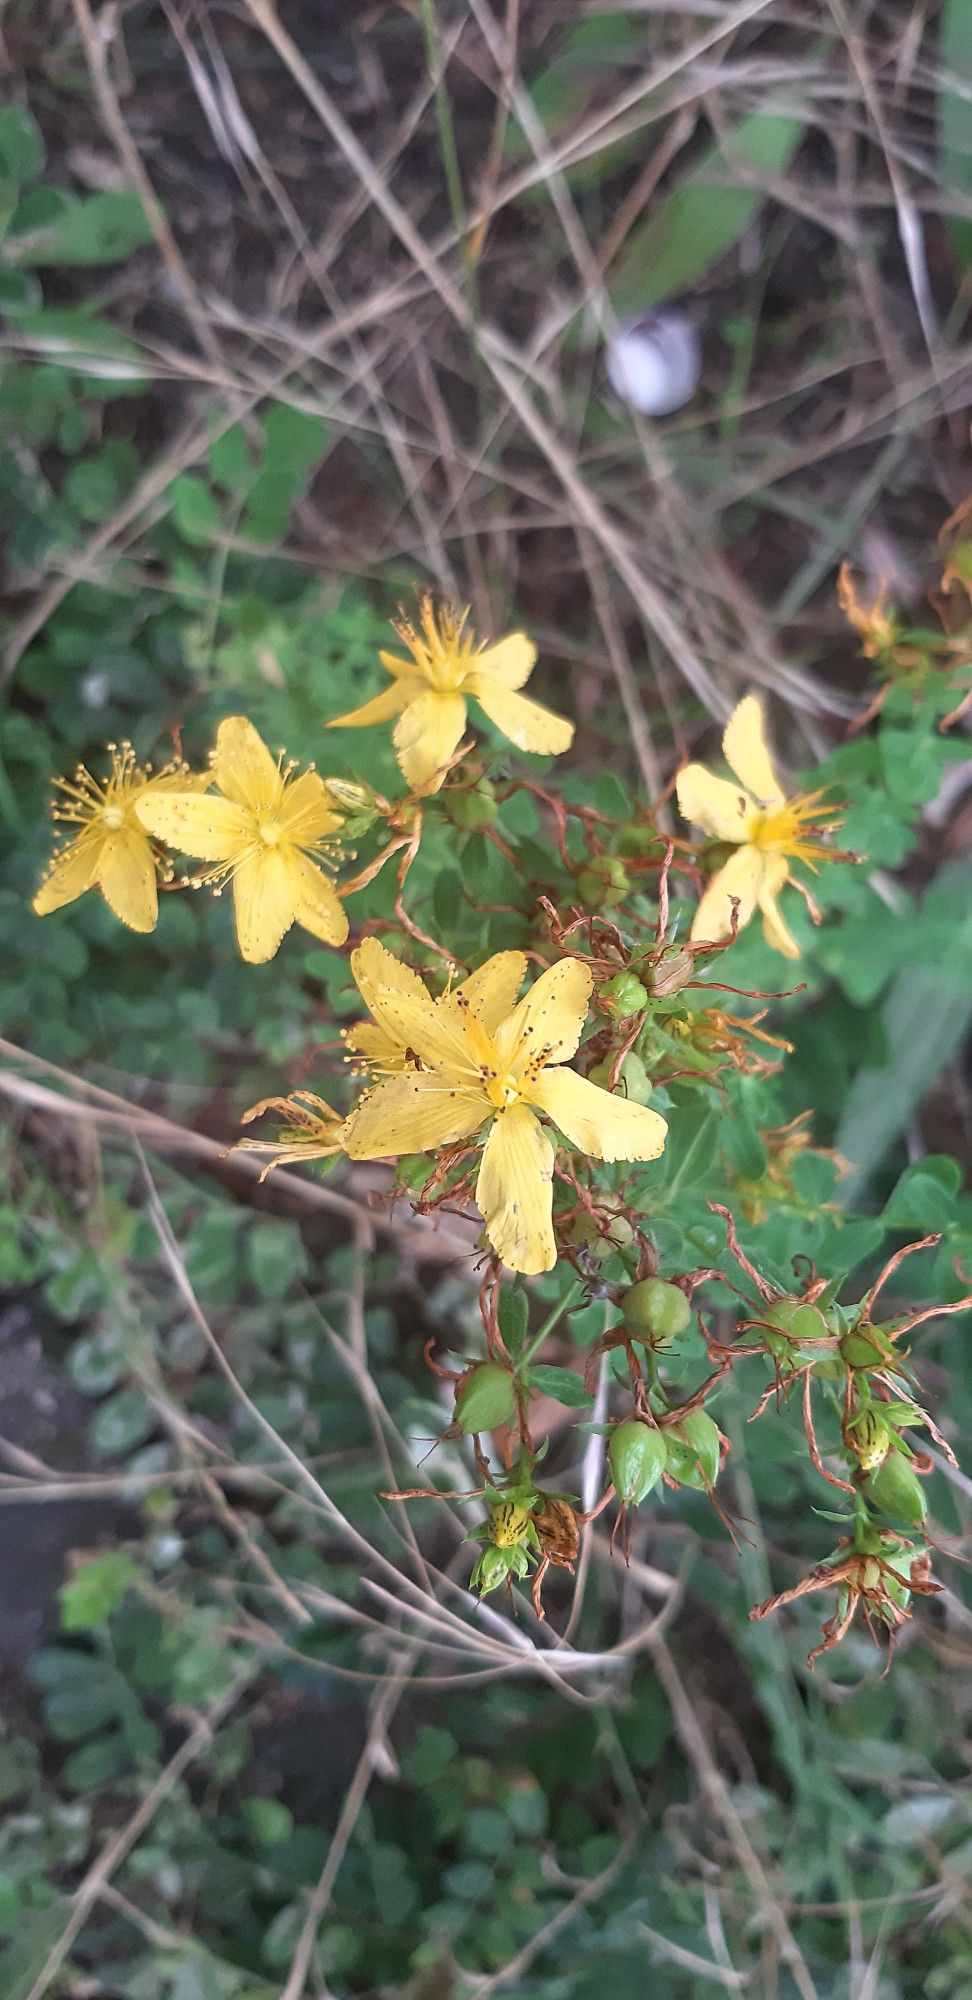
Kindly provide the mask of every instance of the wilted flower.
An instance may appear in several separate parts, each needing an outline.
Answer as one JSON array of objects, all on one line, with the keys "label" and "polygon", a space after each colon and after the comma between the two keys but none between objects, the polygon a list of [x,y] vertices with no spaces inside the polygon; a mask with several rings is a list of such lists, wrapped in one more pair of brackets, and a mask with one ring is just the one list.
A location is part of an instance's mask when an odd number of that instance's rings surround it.
[{"label": "wilted flower", "polygon": [[234,1149],[269,1153],[273,1155],[259,1177],[262,1182],[276,1166],[335,1156],[343,1150],[344,1118],[330,1107],[323,1098],[307,1090],[298,1090],[286,1096],[272,1096],[259,1101],[242,1114],[241,1122],[246,1124],[270,1111],[278,1111],[283,1121],[283,1128],[277,1141],[245,1137],[238,1141]]}]

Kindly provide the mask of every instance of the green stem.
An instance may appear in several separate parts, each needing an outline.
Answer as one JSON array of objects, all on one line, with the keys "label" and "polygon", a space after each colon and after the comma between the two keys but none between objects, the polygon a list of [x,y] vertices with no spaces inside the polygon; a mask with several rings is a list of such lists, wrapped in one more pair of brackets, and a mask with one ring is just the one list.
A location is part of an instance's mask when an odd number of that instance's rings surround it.
[{"label": "green stem", "polygon": [[571,1309],[582,1297],[586,1288],[583,1280],[575,1279],[561,1300],[552,1309],[534,1336],[527,1344],[517,1359],[516,1366],[518,1372],[527,1366],[544,1342],[562,1315]]}]

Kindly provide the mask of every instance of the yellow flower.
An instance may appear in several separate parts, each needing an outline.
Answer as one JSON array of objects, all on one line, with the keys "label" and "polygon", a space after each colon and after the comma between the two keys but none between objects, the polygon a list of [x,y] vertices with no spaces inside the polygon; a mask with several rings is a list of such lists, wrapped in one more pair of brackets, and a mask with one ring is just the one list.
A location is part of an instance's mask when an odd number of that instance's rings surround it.
[{"label": "yellow flower", "polygon": [[200,796],[187,789],[139,798],[135,811],[146,830],[186,853],[217,865],[200,879],[217,884],[232,880],[237,935],[243,959],[256,963],[271,959],[294,920],[326,943],[340,946],[348,936],[348,920],[336,892],[318,863],[338,852],[333,836],[342,823],[323,779],[311,769],[298,776],[273,758],[252,724],[240,715],[221,722],[211,763],[218,792]]},{"label": "yellow flower", "polygon": [[535,1114],[544,1112],[575,1149],[604,1160],[646,1160],[658,1157],[665,1143],[667,1124],[655,1111],[610,1094],[564,1065],[576,1053],[589,1006],[593,978],[587,965],[574,957],[561,960],[538,979],[521,1002],[515,1002],[527,967],[523,954],[507,951],[494,956],[462,986],[434,1000],[414,975],[408,976],[373,940],[350,960],[359,986],[373,1007],[376,985],[380,995],[379,1025],[399,1049],[406,1049],[414,1066],[381,1079],[348,1119],[344,1146],[352,1159],[371,1159],[430,1151],[476,1137],[489,1122],[475,1195],[492,1249],[513,1269],[530,1274],[553,1268],[557,1254],[552,1219],[554,1148]]},{"label": "yellow flower", "polygon": [[79,764],[73,778],[56,780],[57,790],[64,796],[51,808],[54,821],[78,826],[80,831],[56,850],[32,904],[39,916],[51,913],[98,887],[112,911],[126,926],[143,933],[154,931],[158,914],[157,876],[167,872],[163,856],[135,815],[136,802],[208,782],[194,779],[185,765],[171,764],[154,773],[149,765],[139,766],[130,743],[108,746],[112,761],[111,776],[99,781]]},{"label": "yellow flower", "polygon": [[260,1101],[242,1114],[241,1123],[248,1123],[271,1110],[279,1111],[284,1121],[284,1129],[277,1141],[246,1138],[239,1140],[233,1150],[249,1150],[274,1154],[259,1176],[261,1183],[277,1165],[331,1157],[343,1150],[344,1120],[320,1097],[310,1091],[300,1090],[285,1097],[275,1096]]},{"label": "yellow flower", "polygon": [[434,606],[430,596],[423,597],[420,613],[421,633],[403,618],[395,627],[410,659],[382,651],[379,656],[394,683],[370,702],[330,722],[329,727],[359,727],[398,718],[393,737],[400,767],[413,792],[430,793],[438,790],[466,726],[466,698],[474,698],[499,731],[522,750],[552,755],[568,750],[574,735],[573,724],[518,692],[529,679],[536,660],[536,648],[524,633],[513,633],[493,646],[478,645],[464,629],[468,613]]},{"label": "yellow flower", "polygon": [[[356,1067],[376,1078],[422,1067],[421,1060],[407,1042],[403,1019],[398,1002],[411,1000],[425,1007],[430,999],[421,977],[371,937],[366,937],[350,959],[356,983],[373,1019],[341,1031],[348,1048],[363,1059]],[[453,1000],[479,1011],[484,984],[494,999],[493,1014],[509,1012],[515,1005],[525,972],[525,960],[519,952],[500,953],[450,992]]]},{"label": "yellow flower", "polygon": [[748,695],[737,705],[723,735],[723,753],[739,784],[717,777],[700,764],[692,762],[677,775],[677,798],[683,816],[717,841],[734,843],[737,850],[711,879],[697,909],[691,929],[691,938],[717,941],[730,934],[732,926],[732,898],[737,898],[740,929],[760,909],[767,943],[790,959],[800,957],[799,948],[780,915],[776,899],[788,880],[793,880],[791,863],[795,858],[809,863],[828,852],[819,837],[826,811],[819,806],[820,792],[787,799],[772,766],[766,743],[764,713],[759,699]]}]

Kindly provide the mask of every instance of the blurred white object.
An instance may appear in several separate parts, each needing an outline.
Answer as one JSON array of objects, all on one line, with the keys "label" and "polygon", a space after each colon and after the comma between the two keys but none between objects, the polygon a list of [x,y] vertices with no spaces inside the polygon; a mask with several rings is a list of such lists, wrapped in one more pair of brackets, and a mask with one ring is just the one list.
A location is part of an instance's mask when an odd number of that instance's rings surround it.
[{"label": "blurred white object", "polygon": [[616,395],[643,414],[659,416],[671,413],[689,402],[697,390],[701,369],[701,347],[697,330],[688,317],[672,310],[620,326],[617,336],[606,344],[605,359],[607,377]]}]

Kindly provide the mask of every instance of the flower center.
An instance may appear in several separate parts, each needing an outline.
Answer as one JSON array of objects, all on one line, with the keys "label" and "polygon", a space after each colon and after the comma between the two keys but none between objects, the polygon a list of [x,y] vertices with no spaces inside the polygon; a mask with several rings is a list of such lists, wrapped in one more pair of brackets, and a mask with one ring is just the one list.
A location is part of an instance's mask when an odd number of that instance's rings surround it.
[{"label": "flower center", "polygon": [[770,810],[759,810],[753,816],[747,829],[747,837],[750,844],[765,852],[787,853],[792,851],[799,836],[799,820],[797,814],[787,806]]},{"label": "flower center", "polygon": [[283,828],[279,822],[271,821],[260,824],[260,838],[265,844],[271,847],[276,846],[283,836]]},{"label": "flower center", "polygon": [[517,1101],[521,1094],[521,1082],[510,1072],[499,1074],[484,1072],[483,1079],[488,1100],[496,1111],[504,1111]]},{"label": "flower center", "polygon": [[116,804],[106,806],[103,812],[103,822],[106,828],[113,831],[119,830],[123,827],[125,819],[124,809]]}]

